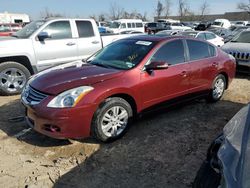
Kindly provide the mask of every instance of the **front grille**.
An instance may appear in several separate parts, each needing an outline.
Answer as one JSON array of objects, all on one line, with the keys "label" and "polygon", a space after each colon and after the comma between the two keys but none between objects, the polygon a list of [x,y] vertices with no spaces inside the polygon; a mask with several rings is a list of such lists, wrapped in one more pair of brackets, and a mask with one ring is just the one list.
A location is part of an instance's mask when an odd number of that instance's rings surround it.
[{"label": "front grille", "polygon": [[229,52],[229,54],[230,54],[236,58],[238,60],[242,60],[246,61],[250,60],[250,53],[246,53],[242,52],[244,53],[240,52]]},{"label": "front grille", "polygon": [[27,102],[32,105],[38,104],[44,99],[49,95],[47,95],[29,86],[25,89],[24,94],[24,96]]}]

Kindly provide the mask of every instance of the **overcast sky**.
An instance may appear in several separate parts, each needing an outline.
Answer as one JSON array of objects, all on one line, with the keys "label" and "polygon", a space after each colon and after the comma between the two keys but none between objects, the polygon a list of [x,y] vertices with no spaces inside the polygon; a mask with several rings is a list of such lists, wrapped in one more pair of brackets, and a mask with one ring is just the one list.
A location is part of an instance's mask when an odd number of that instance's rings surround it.
[{"label": "overcast sky", "polygon": [[[121,0],[123,1],[113,0],[0,0],[0,12],[7,11],[11,13],[25,13],[31,16],[32,19],[37,19],[41,16],[41,12],[48,8],[50,12],[64,14],[62,15],[73,17],[78,16],[84,18],[94,14],[97,15],[101,13],[108,13],[110,8],[110,4],[115,2],[118,6],[123,8],[129,12],[133,10],[136,10],[141,13],[147,12],[148,18],[153,18],[155,10],[157,4],[157,0]],[[217,13],[222,13],[230,11],[237,11],[237,4],[239,1],[244,2],[248,2],[248,0],[207,0],[210,6],[209,11],[210,14]],[[199,8],[203,1],[204,0],[187,0],[188,3],[191,10],[197,13],[199,12]],[[177,4],[178,0],[172,0],[172,5],[171,14],[176,15],[178,11]],[[164,3],[164,0],[160,1]]]}]

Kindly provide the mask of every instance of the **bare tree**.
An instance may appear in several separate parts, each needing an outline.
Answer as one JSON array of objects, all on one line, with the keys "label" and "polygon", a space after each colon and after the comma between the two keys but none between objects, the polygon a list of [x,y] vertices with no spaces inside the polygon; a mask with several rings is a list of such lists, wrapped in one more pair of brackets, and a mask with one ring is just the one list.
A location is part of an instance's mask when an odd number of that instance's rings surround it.
[{"label": "bare tree", "polygon": [[97,21],[97,16],[94,14],[88,16],[90,17],[88,18],[95,19],[93,20]]},{"label": "bare tree", "polygon": [[164,9],[163,5],[160,0],[158,0],[157,6],[156,9],[156,14],[158,20],[162,14],[162,13]]},{"label": "bare tree", "polygon": [[52,17],[63,17],[63,15],[59,13],[52,13],[47,6],[43,11],[40,12],[40,16],[45,19]]},{"label": "bare tree", "polygon": [[105,15],[106,14],[101,14],[98,16],[98,20],[101,21],[105,21],[106,20]]},{"label": "bare tree", "polygon": [[123,16],[124,12],[124,9],[119,6],[119,5],[114,2],[110,4],[110,19],[115,20],[119,19]]},{"label": "bare tree", "polygon": [[238,3],[237,8],[240,10],[246,11],[249,15],[250,13],[250,0],[248,0],[248,3],[244,3],[242,2]]},{"label": "bare tree", "polygon": [[170,11],[172,3],[171,0],[165,0],[164,11],[165,16],[167,19],[170,15],[171,11]]},{"label": "bare tree", "polygon": [[200,10],[201,10],[200,14],[201,18],[199,19],[204,20],[204,16],[208,14],[209,12],[209,5],[207,1],[208,0],[205,0],[201,5]]},{"label": "bare tree", "polygon": [[191,15],[195,14],[193,13],[189,10],[189,8],[188,4],[186,0],[180,0],[178,1],[179,15],[181,20],[183,20],[185,16]]}]

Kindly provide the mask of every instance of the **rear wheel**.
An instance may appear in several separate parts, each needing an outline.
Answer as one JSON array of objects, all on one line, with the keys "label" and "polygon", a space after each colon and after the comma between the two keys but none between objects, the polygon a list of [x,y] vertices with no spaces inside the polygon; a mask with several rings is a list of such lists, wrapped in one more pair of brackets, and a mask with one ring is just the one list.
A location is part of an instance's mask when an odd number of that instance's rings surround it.
[{"label": "rear wheel", "polygon": [[211,90],[207,99],[208,102],[215,102],[219,101],[222,97],[226,88],[226,79],[224,75],[220,74],[214,79],[214,80],[212,88],[212,90]]},{"label": "rear wheel", "polygon": [[117,97],[112,97],[114,98],[109,98],[104,101],[100,106],[98,110],[95,112],[94,117],[92,121],[92,133],[97,139],[102,141],[105,142],[113,141],[119,138],[124,135],[128,127],[132,120],[133,112],[131,107],[129,103],[125,100],[121,98]]},{"label": "rear wheel", "polygon": [[27,68],[19,63],[15,62],[5,62],[0,64],[0,94],[3,95],[12,95],[21,93],[27,81],[31,74]]}]

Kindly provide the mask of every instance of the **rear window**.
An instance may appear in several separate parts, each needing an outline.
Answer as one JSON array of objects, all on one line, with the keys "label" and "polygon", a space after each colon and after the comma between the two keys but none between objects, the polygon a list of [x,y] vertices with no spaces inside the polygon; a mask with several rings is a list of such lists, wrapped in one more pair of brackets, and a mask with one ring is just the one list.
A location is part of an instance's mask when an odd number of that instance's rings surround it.
[{"label": "rear window", "polygon": [[209,46],[208,44],[204,42],[191,40],[187,40],[187,43],[189,51],[190,60],[192,61],[206,58],[210,57]]},{"label": "rear window", "polygon": [[92,25],[90,21],[76,21],[77,28],[79,35],[80,39],[81,38],[91,37],[94,36],[94,33]]}]

